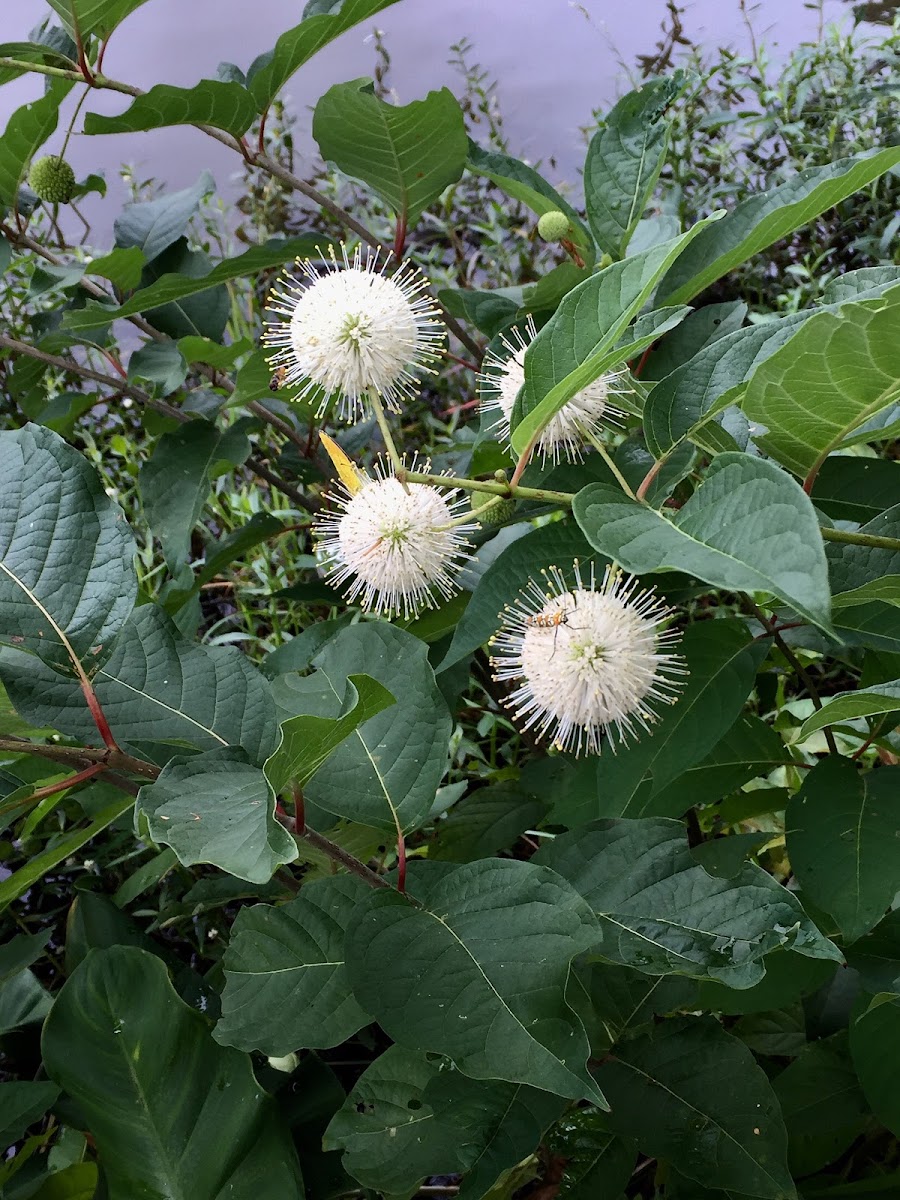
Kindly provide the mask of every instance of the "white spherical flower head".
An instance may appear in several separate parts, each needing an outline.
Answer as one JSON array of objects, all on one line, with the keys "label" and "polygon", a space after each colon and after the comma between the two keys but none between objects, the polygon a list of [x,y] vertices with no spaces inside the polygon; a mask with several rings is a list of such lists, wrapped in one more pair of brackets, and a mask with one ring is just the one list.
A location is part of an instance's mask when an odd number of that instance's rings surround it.
[{"label": "white spherical flower head", "polygon": [[[619,371],[602,376],[577,393],[551,420],[543,431],[536,448],[543,461],[582,461],[584,446],[598,440],[605,425],[619,425],[624,414],[610,399],[629,391],[621,382],[625,372]],[[533,319],[528,317],[524,336],[518,328],[501,335],[501,341],[506,353],[503,357],[489,351],[485,358],[485,367],[478,380],[484,408],[497,410],[499,415],[494,427],[508,445],[511,439],[511,419],[516,399],[525,379],[524,364],[526,350],[536,335]]]},{"label": "white spherical flower head", "polygon": [[334,496],[341,511],[321,516],[316,523],[320,552],[330,567],[329,577],[338,587],[349,582],[346,598],[378,613],[399,613],[406,617],[415,616],[421,608],[434,606],[437,597],[449,598],[458,588],[457,576],[468,556],[465,534],[477,527],[474,522],[454,523],[467,507],[456,489],[445,492],[431,485],[404,484],[390,472],[379,468],[378,475],[352,495],[348,492]]},{"label": "white spherical flower head", "polygon": [[394,411],[399,413],[401,400],[415,397],[420,375],[431,370],[443,333],[437,309],[427,292],[427,282],[417,268],[407,261],[389,276],[385,272],[390,256],[379,266],[379,254],[357,249],[351,259],[342,247],[342,262],[330,251],[331,261],[321,275],[310,260],[296,260],[302,276],[298,281],[285,275],[268,306],[277,319],[267,322],[263,342],[275,351],[268,360],[282,386],[301,384],[298,399],[319,392],[321,416],[332,396],[340,396],[340,414],[353,421],[364,412],[367,393],[374,392]]},{"label": "white spherical flower head", "polygon": [[594,568],[585,587],[577,562],[573,567],[577,586],[571,590],[557,567],[548,572],[545,589],[531,580],[516,606],[507,610],[505,625],[495,637],[492,661],[496,680],[519,682],[508,701],[515,714],[523,718],[525,729],[535,725],[540,736],[548,734],[557,748],[577,755],[599,753],[605,730],[613,748],[649,726],[657,717],[651,702],[673,703],[685,672],[681,658],[670,651],[680,634],[660,627],[672,615],[651,590],[639,589],[638,581],[608,567],[599,590],[595,585]]}]

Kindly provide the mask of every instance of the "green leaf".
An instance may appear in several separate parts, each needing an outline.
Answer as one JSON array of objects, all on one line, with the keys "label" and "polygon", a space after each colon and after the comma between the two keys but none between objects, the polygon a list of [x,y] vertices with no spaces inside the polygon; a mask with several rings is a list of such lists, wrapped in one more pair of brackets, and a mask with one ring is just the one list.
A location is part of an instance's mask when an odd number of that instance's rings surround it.
[{"label": "green leaf", "polygon": [[789,1162],[794,1174],[806,1175],[825,1166],[843,1153],[867,1124],[868,1108],[849,1057],[846,1032],[831,1038],[807,1045],[793,1062],[775,1078],[773,1086],[783,1114],[789,1137]]},{"label": "green leaf", "polygon": [[461,177],[466,161],[468,146],[463,115],[458,102],[447,88],[428,93],[425,99],[402,106],[389,104],[374,94],[372,80],[364,78],[333,86],[319,99],[314,112],[312,131],[323,158],[334,163],[345,173],[366,183],[388,203],[401,221],[412,227],[423,211]]},{"label": "green leaf", "polygon": [[378,1057],[361,1076],[325,1132],[323,1143],[325,1150],[344,1150],[343,1166],[363,1186],[390,1195],[414,1193],[423,1179],[434,1174],[459,1172],[462,1153],[457,1129],[446,1120],[439,1120],[425,1096],[427,1086],[440,1075],[441,1064],[418,1052],[394,1045]]},{"label": "green leaf", "polygon": [[[42,25],[31,31],[30,41],[14,41],[0,44],[0,56],[25,64],[35,63],[70,70],[76,69],[77,50],[74,43],[60,27]],[[28,67],[3,66],[0,70],[0,86],[28,72]]]},{"label": "green leaf", "polygon": [[[701,431],[706,432],[715,416],[739,400],[747,382],[759,365],[783,346],[809,318],[819,314],[823,309],[811,309],[737,330],[700,349],[691,359],[680,366],[653,388],[645,404],[644,427],[649,449],[659,458],[685,437],[695,438]],[[892,286],[896,291],[896,281],[885,281],[879,286],[873,286],[867,297],[890,296]],[[836,304],[831,311],[840,311]]]},{"label": "green leaf", "polygon": [[756,673],[767,651],[763,643],[754,642],[745,625],[732,619],[689,626],[679,646],[688,672],[684,688],[674,704],[665,708],[651,730],[631,745],[577,763],[571,776],[555,789],[552,819],[572,827],[601,816],[650,816],[661,793],[714,747],[737,719],[755,683]]},{"label": "green leaf", "polygon": [[[514,408],[512,446],[520,455],[544,426],[578,392],[604,373],[638,352],[664,330],[658,329],[645,341],[627,341],[626,328],[648,301],[660,276],[708,222],[716,219],[716,214],[687,233],[607,267],[568,292],[555,313],[529,345],[524,357],[525,381]],[[678,321],[688,311],[676,309],[671,320]]]},{"label": "green leaf", "polygon": [[606,485],[591,485],[577,495],[572,510],[590,544],[638,575],[672,568],[689,573],[715,586],[743,592],[763,591],[779,598],[807,620],[830,632],[830,593],[824,548],[814,509],[808,497],[791,477],[772,463],[743,454],[720,454],[709,467],[705,480],[672,521]]},{"label": "green leaf", "polygon": [[849,1028],[850,1050],[857,1075],[868,1103],[880,1121],[896,1135],[900,1136],[900,1093],[897,1088],[897,1080],[900,1069],[900,1005],[895,1000],[880,996],[866,1003],[868,998],[862,997],[858,1010],[853,1013]]},{"label": "green leaf", "polygon": [[131,354],[128,365],[128,379],[132,381],[138,379],[146,380],[157,386],[163,396],[168,395],[175,391],[183,384],[189,369],[175,341],[150,341]]},{"label": "green leaf", "polygon": [[847,942],[855,941],[879,922],[900,887],[900,815],[897,804],[900,772],[888,767],[862,775],[850,760],[830,756],[808,773],[800,790],[790,801],[786,812],[787,850],[795,874],[809,900],[835,918]]},{"label": "green leaf", "polygon": [[437,298],[452,316],[469,321],[487,337],[492,338],[515,320],[521,306],[521,289],[515,288],[486,290],[445,288],[438,291]]},{"label": "green leaf", "polygon": [[448,816],[438,824],[434,846],[429,850],[429,859],[461,863],[494,856],[498,851],[511,848],[523,832],[539,823],[546,814],[547,804],[512,784],[499,784],[479,789],[453,807]]},{"label": "green leaf", "polygon": [[260,112],[264,112],[290,77],[319,50],[352,26],[368,19],[392,4],[395,0],[328,0],[325,11],[313,0],[309,0],[304,10],[304,19],[279,37],[274,50],[259,56],[251,65],[247,73],[247,83]]},{"label": "green leaf", "polygon": [[47,0],[50,5],[58,15],[67,32],[74,38],[80,32],[82,38],[94,33],[102,39],[106,39],[115,27],[120,23],[132,12],[144,4],[147,0]]},{"label": "green leaf", "polygon": [[588,1108],[567,1113],[554,1127],[548,1140],[551,1152],[565,1161],[558,1192],[559,1200],[619,1200],[632,1175],[637,1151],[635,1144],[608,1131],[605,1116],[596,1110]]},{"label": "green leaf", "polygon": [[68,80],[52,80],[41,98],[12,112],[0,141],[0,212],[15,207],[19,187],[26,175],[32,159],[36,152],[47,140],[57,127],[60,104],[74,84]]},{"label": "green leaf", "polygon": [[[277,721],[269,684],[240,651],[233,647],[208,647],[183,640],[168,615],[156,605],[137,607],[117,640],[108,662],[96,672],[92,683],[117,740],[139,747],[161,743],[205,749],[230,745],[244,747],[252,762],[262,764],[273,751],[277,735]],[[38,727],[50,726],[86,743],[97,734],[77,683],[37,665],[34,659],[19,652],[4,650],[0,652],[0,675],[17,710]]]},{"label": "green leaf", "polygon": [[257,116],[254,100],[246,88],[235,82],[204,79],[192,88],[182,88],[158,83],[148,91],[135,97],[129,107],[119,116],[111,116],[90,112],[85,115],[83,132],[88,135],[116,134],[150,130],[177,125],[205,125],[226,131],[239,140]]},{"label": "green leaf", "polygon": [[597,244],[614,258],[622,258],[637,223],[643,215],[664,163],[668,142],[669,127],[664,118],[666,110],[683,89],[685,80],[681,71],[671,77],[647,80],[640,88],[623,96],[612,109],[590,142],[584,169],[585,198],[589,224]]},{"label": "green leaf", "polygon": [[46,850],[28,860],[26,864],[0,882],[0,913],[22,895],[46,874],[79,850],[131,808],[134,799],[128,796],[114,802],[100,810],[86,826],[51,842]]},{"label": "green leaf", "polygon": [[785,746],[778,734],[758,718],[744,713],[716,744],[707,756],[690,767],[664,787],[655,790],[630,815],[679,817],[693,806],[713,803],[734,792],[752,779],[767,774],[786,761]]},{"label": "green leaf", "polygon": [[660,287],[659,298],[671,303],[684,303],[740,264],[862,189],[900,162],[900,147],[889,147],[870,151],[805,170],[783,183],[743,201],[717,226],[707,229],[682,259],[669,270]]},{"label": "green leaf", "polygon": [[45,1068],[75,1102],[95,1140],[110,1200],[133,1200],[137,1196],[165,1196],[175,1200],[224,1200],[228,1197],[253,1195],[258,1200],[303,1200],[303,1185],[293,1145],[271,1098],[256,1083],[249,1057],[213,1042],[204,1018],[176,997],[163,964],[154,956],[128,946],[93,951],[66,982],[46,1023],[42,1043]]},{"label": "green leaf", "polygon": [[20,430],[0,432],[0,478],[4,479],[0,501],[0,641],[27,647],[53,668],[70,669],[73,656],[86,661],[87,670],[109,653],[109,645],[134,606],[137,586],[133,563],[134,543],[120,507],[106,495],[101,479],[87,461],[53,432],[30,423]]},{"label": "green leaf", "polygon": [[[286,239],[274,238],[233,258],[223,260],[198,277],[189,277],[177,272],[167,273],[137,292],[116,309],[89,301],[84,308],[70,311],[66,316],[66,328],[73,330],[90,329],[114,319],[149,311],[160,306],[178,301],[241,277],[258,274],[295,258],[319,257],[318,251],[329,246],[329,239],[309,234]],[[172,209],[166,209],[159,217],[154,228],[144,228],[142,246],[149,259],[166,247],[158,242],[168,245],[182,235]],[[149,206],[136,205],[125,211],[125,215],[132,214],[133,228],[131,236],[139,237],[138,222],[132,210]],[[163,199],[172,200],[186,193],[175,193]]]},{"label": "green leaf", "polygon": [[59,1095],[59,1089],[53,1083],[39,1082],[2,1082],[0,1086],[0,1143],[5,1149],[21,1138],[30,1125],[44,1115]]},{"label": "green leaf", "polygon": [[561,211],[569,218],[571,239],[588,265],[592,265],[596,256],[595,248],[591,236],[575,210],[533,167],[509,155],[486,149],[469,140],[468,165],[469,169],[489,179],[511,197],[527,207],[539,217],[549,211]]},{"label": "green leaf", "polygon": [[106,254],[93,259],[85,265],[85,273],[100,276],[109,280],[121,291],[129,291],[137,287],[141,277],[141,273],[146,264],[146,258],[142,250],[137,246],[117,248]]},{"label": "green leaf", "polygon": [[333,751],[324,770],[316,772],[305,790],[308,799],[330,812],[390,833],[417,828],[428,815],[446,765],[452,723],[447,706],[436,685],[424,643],[386,622],[353,625],[329,640],[313,661],[315,690],[304,682],[289,695],[293,713],[333,719],[340,716],[348,679],[364,663],[366,673],[397,699],[395,704],[367,720]]},{"label": "green leaf", "polygon": [[436,1123],[454,1131],[458,1141],[463,1177],[458,1194],[459,1200],[479,1200],[488,1193],[501,1174],[536,1151],[545,1127],[559,1115],[565,1102],[553,1094],[519,1084],[471,1079],[458,1071],[443,1069],[430,1080],[424,1090],[424,1102],[431,1106]]},{"label": "green leaf", "polygon": [[821,728],[861,718],[900,711],[900,680],[894,680],[862,689],[839,693],[823,701],[824,707],[813,713],[804,723],[799,734],[799,740],[804,740]]},{"label": "green leaf", "polygon": [[212,174],[204,170],[195,186],[177,192],[167,193],[152,201],[128,204],[114,222],[116,245],[120,247],[139,247],[148,261],[152,260],[181,237],[198,209],[203,198],[216,189]]},{"label": "green leaf", "polygon": [[564,992],[571,959],[594,944],[598,930],[589,908],[570,886],[547,869],[516,860],[484,860],[444,871],[414,904],[393,890],[373,893],[348,934],[347,961],[356,997],[394,1040],[405,1047],[447,1054],[466,1075],[528,1084],[561,1095],[606,1105],[587,1069],[588,1042],[581,1024],[565,1003]]},{"label": "green leaf", "polygon": [[149,460],[140,468],[138,486],[148,525],[160,541],[167,564],[173,575],[189,558],[192,532],[201,515],[210,491],[214,466],[223,461],[236,468],[249,454],[250,446],[246,436],[232,429],[220,430],[206,420],[194,420],[160,437]]},{"label": "green leaf", "polygon": [[710,876],[693,858],[681,823],[657,818],[642,820],[612,819],[595,822],[544,844],[532,861],[551,867],[583,896],[597,916],[600,934],[592,949],[605,959],[652,974],[678,974],[716,979],[736,988],[750,987],[764,976],[763,956],[783,944],[809,957],[841,960],[840,954],[807,917],[795,896],[755,864],[745,864],[733,879]]},{"label": "green leaf", "polygon": [[612,1111],[606,1121],[609,1128],[637,1140],[645,1154],[668,1160],[687,1177],[710,1187],[728,1188],[772,1200],[793,1200],[796,1194],[786,1163],[787,1138],[778,1102],[763,1071],[756,1064],[749,1049],[710,1019],[684,1019],[662,1023],[652,1034],[617,1046],[615,1056],[601,1065],[596,1075],[611,1098]]},{"label": "green leaf", "polygon": [[842,969],[833,959],[812,959],[799,956],[793,951],[779,949],[766,956],[764,963],[767,972],[761,981],[748,989],[736,990],[724,984],[709,980],[700,981],[692,1007],[729,1015],[767,1012],[787,1007],[827,986]]},{"label": "green leaf", "polygon": [[640,376],[642,384],[663,379],[687,363],[703,350],[727,335],[741,329],[747,313],[747,305],[742,301],[734,300],[721,303],[709,304],[692,310],[676,331],[666,336],[659,345],[654,347],[646,359]]},{"label": "green leaf", "polygon": [[760,449],[803,478],[810,474],[858,428],[896,401],[900,393],[900,351],[895,335],[900,317],[900,294],[896,289],[885,297],[845,304],[835,312],[826,311],[810,316],[782,348],[760,365],[750,381],[741,404],[749,419],[766,427],[767,432],[755,440]]},{"label": "green leaf", "polygon": [[283,1056],[302,1048],[328,1048],[344,1042],[371,1020],[353,997],[344,960],[344,940],[353,909],[366,893],[366,885],[353,875],[342,875],[304,885],[299,896],[279,908],[261,904],[239,910],[224,957],[225,986],[222,995],[222,1015],[213,1034],[218,1042],[245,1050],[259,1050],[270,1056]]},{"label": "green leaf", "polygon": [[863,988],[872,994],[893,993],[900,995],[900,909],[893,909],[872,931],[847,949],[847,963],[859,973]]},{"label": "green leaf", "polygon": [[[873,595],[884,594],[886,579],[900,574],[900,552],[885,548],[836,543],[826,549],[833,592],[846,604],[846,593],[857,593],[864,597],[867,590]],[[900,504],[896,504],[862,526],[860,532],[877,536],[900,537]],[[900,473],[895,477],[900,481]]]},{"label": "green leaf", "polygon": [[297,847],[291,835],[275,820],[275,797],[262,771],[249,762],[244,752],[238,748],[228,747],[187,757],[176,757],[170,760],[155,782],[140,788],[135,811],[136,833],[171,847],[185,866],[206,862],[249,882],[267,883],[278,867],[297,859]]},{"label": "green leaf", "polygon": [[540,579],[542,569],[579,560],[583,568],[596,563],[602,576],[602,568],[608,561],[595,552],[575,525],[569,522],[549,524],[528,533],[505,548],[484,572],[464,613],[457,626],[450,646],[438,669],[443,672],[466,658],[495,634],[507,605],[512,603],[531,578]]},{"label": "green leaf", "polygon": [[[396,703],[395,696],[376,680],[365,674],[348,675],[341,714],[337,719],[301,714],[282,723],[280,744],[265,764],[265,770],[274,791],[279,793],[293,780],[302,790],[336,748],[362,724]],[[320,681],[314,675],[310,679],[313,695],[318,694]],[[304,680],[299,680],[294,686],[292,696],[303,690]]]}]

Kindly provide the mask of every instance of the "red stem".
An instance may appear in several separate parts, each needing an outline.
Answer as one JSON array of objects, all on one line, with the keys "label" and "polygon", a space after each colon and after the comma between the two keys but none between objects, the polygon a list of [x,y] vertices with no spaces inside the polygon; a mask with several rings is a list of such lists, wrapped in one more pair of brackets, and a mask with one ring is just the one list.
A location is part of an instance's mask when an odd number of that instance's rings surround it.
[{"label": "red stem", "polygon": [[263,112],[260,119],[260,124],[258,136],[258,153],[263,154],[265,149],[264,142],[264,138],[269,108],[267,107]]},{"label": "red stem", "polygon": [[643,501],[649,488],[661,469],[664,460],[660,459],[654,463],[645,476],[635,494],[635,498],[639,501]]},{"label": "red stem", "polygon": [[294,808],[295,832],[299,835],[304,834],[306,829],[305,816],[305,806],[303,794],[301,788],[296,784],[292,784],[291,788]]},{"label": "red stem", "polygon": [[651,343],[651,346],[647,347],[643,353],[639,361],[637,366],[632,373],[636,378],[640,378],[648,358],[654,347]]},{"label": "red stem", "polygon": [[[29,805],[48,797],[73,787],[92,778],[107,769],[107,765],[103,763],[94,763],[80,771],[57,782],[36,790],[27,799]],[[8,811],[19,806],[20,801],[0,808],[0,815],[4,815]]]},{"label": "red stem", "polygon": [[398,261],[402,259],[404,251],[407,233],[407,215],[405,210],[399,215],[397,223],[393,251],[395,257]]},{"label": "red stem", "polygon": [[397,885],[397,890],[401,893],[405,893],[406,885],[407,860],[405,842],[403,835],[399,832],[397,843],[398,868]]},{"label": "red stem", "polygon": [[119,751],[118,747],[102,708],[88,680],[82,676],[81,683],[81,688],[93,720],[104,743],[110,750]]}]

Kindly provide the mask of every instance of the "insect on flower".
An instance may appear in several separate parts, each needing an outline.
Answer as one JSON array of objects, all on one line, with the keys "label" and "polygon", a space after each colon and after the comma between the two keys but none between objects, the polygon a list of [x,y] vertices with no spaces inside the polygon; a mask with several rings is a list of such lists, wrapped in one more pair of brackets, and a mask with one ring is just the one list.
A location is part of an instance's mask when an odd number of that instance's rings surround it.
[{"label": "insect on flower", "polygon": [[287,367],[283,365],[276,368],[275,372],[269,382],[268,386],[271,391],[276,392],[285,386],[287,381]]}]

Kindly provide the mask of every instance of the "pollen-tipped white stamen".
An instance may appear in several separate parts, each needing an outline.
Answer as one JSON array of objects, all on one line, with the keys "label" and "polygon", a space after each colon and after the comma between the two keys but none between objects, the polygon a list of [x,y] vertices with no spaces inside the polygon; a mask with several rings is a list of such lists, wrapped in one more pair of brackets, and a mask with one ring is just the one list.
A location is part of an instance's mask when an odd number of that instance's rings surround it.
[{"label": "pollen-tipped white stamen", "polygon": [[[570,461],[582,461],[584,446],[599,438],[605,426],[620,424],[624,413],[611,402],[611,397],[626,394],[629,389],[621,383],[626,371],[621,370],[601,376],[576,394],[551,420],[543,431],[536,448],[543,461],[559,462],[562,457]],[[525,352],[536,335],[533,319],[529,315],[524,334],[515,328],[500,336],[506,354],[501,356],[489,351],[485,357],[483,370],[478,381],[483,406],[487,409],[496,409],[499,415],[493,427],[508,445],[511,438],[511,419],[516,399],[525,379],[524,366]]]},{"label": "pollen-tipped white stamen", "polygon": [[318,395],[320,416],[333,396],[340,397],[340,414],[351,421],[363,413],[367,393],[376,392],[393,411],[400,412],[400,402],[416,396],[420,374],[430,372],[444,334],[436,306],[427,292],[427,281],[415,266],[405,261],[391,276],[384,274],[391,255],[379,266],[379,254],[357,248],[351,259],[343,246],[341,262],[329,248],[330,263],[321,275],[312,261],[298,259],[299,280],[286,273],[270,297],[269,310],[276,318],[267,322],[262,341],[275,352],[267,359],[274,372],[283,369],[283,385],[302,385],[297,398]]},{"label": "pollen-tipped white stamen", "polygon": [[548,734],[559,749],[579,754],[598,754],[605,730],[613,748],[652,724],[658,717],[650,702],[673,704],[686,671],[679,656],[670,652],[680,633],[660,627],[672,614],[651,589],[641,589],[637,580],[609,567],[598,590],[592,565],[587,587],[576,562],[573,569],[576,585],[571,589],[561,571],[554,567],[546,574],[543,588],[532,579],[515,605],[506,609],[504,625],[492,641],[494,677],[499,681],[518,681],[507,702],[516,716],[524,719],[524,729],[536,726],[539,736]]},{"label": "pollen-tipped white stamen", "polygon": [[[345,595],[351,603],[358,599],[364,608],[380,613],[399,613],[406,617],[415,616],[422,607],[433,607],[438,597],[448,598],[458,590],[457,575],[468,557],[465,533],[478,528],[475,522],[451,524],[468,509],[457,488],[444,491],[430,485],[400,483],[390,468],[379,465],[376,476],[352,496],[343,488],[333,496],[340,510],[319,516],[316,523],[320,552],[329,568],[329,577],[338,587],[350,581]],[[415,458],[409,469],[417,470]]]}]

